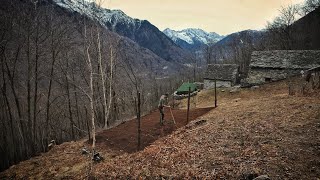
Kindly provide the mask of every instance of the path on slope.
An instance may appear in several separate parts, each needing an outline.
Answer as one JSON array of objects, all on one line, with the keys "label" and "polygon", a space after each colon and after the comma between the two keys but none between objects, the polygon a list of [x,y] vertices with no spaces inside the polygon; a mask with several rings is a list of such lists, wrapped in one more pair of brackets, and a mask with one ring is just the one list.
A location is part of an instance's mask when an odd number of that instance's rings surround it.
[{"label": "path on slope", "polygon": [[[186,119],[187,110],[181,109],[172,109],[172,112],[175,119],[176,124],[173,123],[172,117],[169,108],[165,108],[165,119],[163,127],[160,125],[159,120],[160,116],[158,111],[154,111],[147,115],[142,117],[141,122],[141,149],[142,149],[161,137],[162,137],[171,133],[175,130],[187,124]],[[126,152],[131,153],[137,151],[137,125],[137,118],[123,123],[114,128],[103,131],[97,134],[96,139],[96,143],[99,148],[110,148],[119,152]],[[190,121],[191,121],[209,112],[213,108],[201,108],[197,109],[190,109]]]}]

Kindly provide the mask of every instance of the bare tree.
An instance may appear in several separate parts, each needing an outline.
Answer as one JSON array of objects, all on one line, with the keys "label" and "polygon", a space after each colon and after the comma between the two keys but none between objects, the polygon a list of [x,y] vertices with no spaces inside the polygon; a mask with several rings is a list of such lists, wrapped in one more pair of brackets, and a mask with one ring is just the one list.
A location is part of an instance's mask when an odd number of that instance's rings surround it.
[{"label": "bare tree", "polygon": [[[108,118],[111,110],[111,106],[113,97],[112,98],[113,86],[113,77],[114,71],[113,73],[114,63],[114,59],[113,48],[111,45],[110,50],[111,54],[110,55],[110,70],[109,87],[109,101],[108,108],[106,109],[108,113],[106,114],[106,118]],[[108,124],[108,120],[106,119],[105,125],[107,126]]]},{"label": "bare tree", "polygon": [[[294,39],[293,35],[292,24],[299,18],[300,18],[299,10],[300,10],[298,5],[290,5],[286,7],[283,7],[279,10],[280,14],[272,23],[268,23],[267,28],[268,32],[270,36],[268,37],[271,39],[271,43],[276,45],[276,48],[278,45],[278,48],[286,50],[290,50],[294,48]],[[292,90],[291,75],[289,69],[288,69],[286,73],[287,73],[288,83],[288,87],[289,95],[291,94]]]},{"label": "bare tree", "polygon": [[48,40],[49,48],[48,46],[49,52],[49,60],[50,58],[49,65],[49,72],[48,79],[49,77],[48,87],[46,95],[47,99],[46,104],[46,115],[45,130],[46,128],[45,137],[45,142],[47,143],[49,142],[49,138],[51,135],[49,125],[51,121],[51,107],[50,107],[52,103],[51,97],[53,93],[54,78],[55,68],[56,64],[59,59],[59,56],[62,52],[64,48],[63,44],[67,38],[69,33],[71,31],[69,27],[65,26],[64,25],[65,21],[55,21],[54,16],[54,7],[53,5],[48,8],[49,12],[47,22],[47,30],[49,34]]},{"label": "bare tree", "polygon": [[271,39],[271,43],[274,44],[278,45],[280,49],[291,49],[293,41],[292,36],[292,30],[291,25],[300,17],[299,12],[299,6],[297,5],[290,5],[286,7],[281,7],[280,11],[279,9],[280,15],[273,20],[273,22],[268,22],[267,25],[267,29]]},{"label": "bare tree", "polygon": [[90,103],[90,108],[89,110],[91,118],[92,138],[92,149],[94,154],[95,149],[95,145],[96,141],[95,136],[96,131],[95,128],[95,117],[94,100],[94,96],[93,77],[94,79],[93,74],[94,74],[92,62],[90,50],[92,43],[89,36],[91,34],[92,36],[92,30],[90,34],[87,29],[87,25],[85,22],[84,27],[84,32],[85,50],[86,58],[87,68],[89,72],[89,92],[87,95],[88,98]]},{"label": "bare tree", "polygon": [[[1,60],[2,74],[3,84],[1,90],[2,88],[2,94],[4,98],[8,114],[9,114],[9,122],[11,131],[11,135],[14,148],[18,147],[17,146],[14,133],[14,129],[13,115],[11,107],[9,101],[7,93],[7,87],[5,78],[4,67],[4,62],[3,58],[1,58],[2,62]],[[14,151],[13,160],[14,162],[17,161],[17,154],[15,149]]]}]

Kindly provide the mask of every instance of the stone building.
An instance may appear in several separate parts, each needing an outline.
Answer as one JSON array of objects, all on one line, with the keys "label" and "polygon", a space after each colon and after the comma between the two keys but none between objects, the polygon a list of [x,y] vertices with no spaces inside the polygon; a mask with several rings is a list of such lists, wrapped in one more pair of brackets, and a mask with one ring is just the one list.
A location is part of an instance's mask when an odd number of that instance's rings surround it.
[{"label": "stone building", "polygon": [[205,74],[204,83],[204,89],[209,89],[214,88],[214,81],[217,80],[216,85],[217,83],[217,87],[231,87],[238,83],[239,79],[239,66],[235,64],[209,64],[207,70]]},{"label": "stone building", "polygon": [[251,62],[249,68],[249,73],[246,82],[250,84],[263,84],[263,83],[275,81],[287,78],[287,77],[296,75],[300,74],[309,69],[320,66],[320,50],[275,50],[271,51],[254,51],[251,56]]}]

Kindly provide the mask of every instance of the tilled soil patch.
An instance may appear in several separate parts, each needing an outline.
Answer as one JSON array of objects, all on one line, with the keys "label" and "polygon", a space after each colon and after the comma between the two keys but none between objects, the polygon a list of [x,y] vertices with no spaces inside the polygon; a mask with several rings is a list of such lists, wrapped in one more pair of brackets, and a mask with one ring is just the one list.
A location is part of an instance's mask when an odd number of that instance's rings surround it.
[{"label": "tilled soil patch", "polygon": [[[173,119],[169,108],[165,108],[164,126],[160,126],[160,116],[158,111],[155,111],[147,115],[142,117],[141,122],[141,150],[159,138],[167,135],[171,133],[175,130],[187,124],[187,110],[176,109],[172,109],[172,113],[175,120],[176,124],[173,123]],[[110,148],[119,152],[120,153],[124,152],[131,153],[137,151],[138,128],[138,123],[137,118],[129,121],[125,122],[114,128],[107,130],[101,132],[96,135],[96,141],[97,147],[102,148]],[[189,121],[194,120],[212,110],[214,108],[201,108],[199,109],[191,109],[190,112]]]}]

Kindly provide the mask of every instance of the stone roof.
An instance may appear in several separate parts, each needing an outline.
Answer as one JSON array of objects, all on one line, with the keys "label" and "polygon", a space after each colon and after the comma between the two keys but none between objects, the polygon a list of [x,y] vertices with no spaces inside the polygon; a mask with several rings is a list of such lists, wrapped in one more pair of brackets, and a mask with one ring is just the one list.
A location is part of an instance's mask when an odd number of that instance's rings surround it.
[{"label": "stone roof", "polygon": [[320,64],[320,50],[275,50],[271,51],[254,51],[251,56],[251,60],[250,67],[266,68],[270,68],[303,69],[308,69],[319,66]]},{"label": "stone roof", "polygon": [[213,79],[229,81],[234,81],[237,77],[238,72],[238,68],[239,66],[235,64],[209,64],[204,79]]}]

